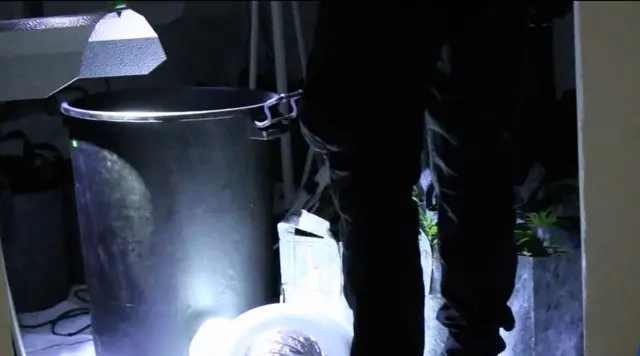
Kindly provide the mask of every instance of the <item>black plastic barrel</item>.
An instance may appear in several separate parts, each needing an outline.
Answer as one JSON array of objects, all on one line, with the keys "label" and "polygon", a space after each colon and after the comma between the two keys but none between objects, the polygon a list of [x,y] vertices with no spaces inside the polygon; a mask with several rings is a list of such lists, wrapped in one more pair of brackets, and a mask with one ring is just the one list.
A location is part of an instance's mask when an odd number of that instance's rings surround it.
[{"label": "black plastic barrel", "polygon": [[1,201],[0,217],[2,233],[1,240],[4,253],[8,279],[15,308],[17,313],[27,313],[45,310],[53,307],[67,299],[71,288],[69,269],[68,235],[65,222],[66,218],[64,210],[64,189],[71,185],[70,164],[62,156],[56,147],[46,143],[34,143],[21,131],[11,131],[1,137],[0,142],[18,142],[22,148],[22,154],[0,156],[0,193],[6,193],[6,198]]},{"label": "black plastic barrel", "polygon": [[201,320],[208,317],[232,318],[252,308],[273,302],[277,295],[277,288],[274,222],[272,216],[273,183],[270,178],[271,164],[264,141],[249,139],[263,134],[256,127],[264,128],[279,121],[271,117],[269,107],[288,98],[273,93],[238,89],[202,88],[185,88],[170,90],[139,90],[95,95],[61,106],[72,138],[71,155],[76,185],[76,198],[86,278],[92,304],[91,315],[96,356],[187,356],[190,342]]}]

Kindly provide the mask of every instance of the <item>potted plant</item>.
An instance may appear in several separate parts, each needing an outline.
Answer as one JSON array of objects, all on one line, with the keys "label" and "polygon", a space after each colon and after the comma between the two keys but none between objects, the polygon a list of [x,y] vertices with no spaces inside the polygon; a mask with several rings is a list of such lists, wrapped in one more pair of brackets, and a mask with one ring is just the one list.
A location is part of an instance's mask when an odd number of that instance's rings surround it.
[{"label": "potted plant", "polygon": [[[583,354],[582,303],[582,280],[581,257],[579,249],[570,249],[565,247],[565,232],[563,222],[550,210],[535,212],[519,212],[514,231],[519,261],[515,290],[509,303],[516,319],[516,327],[511,333],[502,333],[508,345],[504,355],[513,355],[578,356]],[[425,310],[426,334],[425,356],[441,355],[448,332],[436,321],[436,314],[443,301],[439,291],[440,278],[441,274],[437,251],[437,213],[427,208],[421,189],[415,188],[414,199],[418,205],[420,221],[420,239],[426,296]]]}]

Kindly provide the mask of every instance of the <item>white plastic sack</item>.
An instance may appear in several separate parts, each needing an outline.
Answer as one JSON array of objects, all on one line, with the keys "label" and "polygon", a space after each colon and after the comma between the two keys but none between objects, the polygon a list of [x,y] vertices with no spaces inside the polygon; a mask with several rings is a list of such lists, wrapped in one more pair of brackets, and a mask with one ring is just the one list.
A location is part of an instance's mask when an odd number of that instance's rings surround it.
[{"label": "white plastic sack", "polygon": [[[302,209],[298,215],[290,215],[285,220],[278,224],[282,293],[281,298],[283,302],[309,304],[320,302],[334,303],[339,301],[342,296],[342,270],[340,249],[335,239],[331,236],[329,223],[325,220]],[[303,236],[295,231],[303,231],[316,236]]]}]

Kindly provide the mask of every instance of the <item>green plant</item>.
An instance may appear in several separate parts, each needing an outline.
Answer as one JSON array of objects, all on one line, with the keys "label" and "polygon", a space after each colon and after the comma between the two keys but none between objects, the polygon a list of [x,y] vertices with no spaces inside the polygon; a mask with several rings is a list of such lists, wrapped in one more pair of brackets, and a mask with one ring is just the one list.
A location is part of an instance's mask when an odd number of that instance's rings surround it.
[{"label": "green plant", "polygon": [[[569,252],[569,250],[561,246],[558,242],[557,236],[553,235],[553,229],[565,226],[566,222],[559,219],[557,215],[550,209],[539,212],[521,214],[524,224],[517,224],[514,234],[519,255],[531,257],[546,257],[557,254]],[[547,235],[544,240],[541,237],[542,233]]]},{"label": "green plant", "polygon": [[424,238],[426,238],[433,247],[438,244],[437,235],[437,221],[435,218],[435,213],[421,208],[419,208],[419,215],[420,229],[423,233]]},{"label": "green plant", "polygon": [[561,226],[565,226],[566,222],[559,219],[557,215],[550,210],[547,210],[539,212],[527,213],[523,214],[523,219],[527,225],[535,228],[542,229],[546,229]]},{"label": "green plant", "polygon": [[[569,252],[569,250],[556,243],[557,238],[550,233],[554,228],[561,227],[565,225],[564,221],[560,220],[557,215],[550,210],[545,210],[540,212],[518,214],[523,222],[517,224],[514,233],[518,255],[530,257],[548,257],[552,255]],[[431,246],[435,247],[438,243],[437,236],[437,220],[434,212],[428,211],[424,208],[423,199],[420,188],[414,189],[413,199],[416,201],[419,212],[420,229],[424,238],[428,239]],[[548,235],[544,239],[540,238],[543,233]]]},{"label": "green plant", "polygon": [[435,213],[427,210],[424,207],[424,194],[420,188],[416,186],[413,191],[413,199],[417,203],[419,218],[419,228],[422,233],[420,238],[426,238],[431,246],[436,246],[438,242],[437,237],[437,220],[435,217]]}]

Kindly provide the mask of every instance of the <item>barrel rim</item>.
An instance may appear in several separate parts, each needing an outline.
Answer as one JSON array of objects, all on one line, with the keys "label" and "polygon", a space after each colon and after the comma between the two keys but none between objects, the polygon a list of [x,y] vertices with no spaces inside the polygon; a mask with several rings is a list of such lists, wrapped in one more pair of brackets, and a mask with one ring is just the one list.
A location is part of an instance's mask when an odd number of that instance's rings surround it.
[{"label": "barrel rim", "polygon": [[[95,94],[69,102],[63,102],[60,107],[61,113],[72,118],[99,121],[141,123],[182,121],[195,121],[232,118],[242,111],[267,107],[269,103],[280,96],[275,93],[261,90],[227,87],[181,87],[183,88],[160,89],[133,89],[121,91]],[[136,111],[111,111],[86,109],[81,107],[85,103],[115,94],[120,95],[126,95],[147,93],[168,94],[177,90],[200,92],[233,92],[251,95],[261,100],[249,100],[246,105],[222,109],[154,112]]]}]

